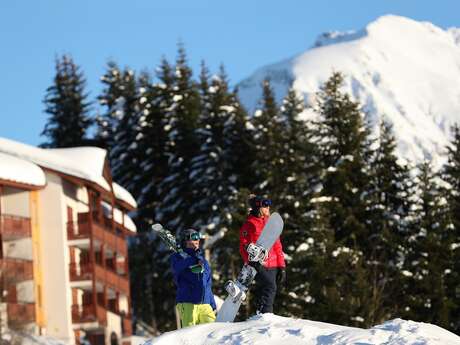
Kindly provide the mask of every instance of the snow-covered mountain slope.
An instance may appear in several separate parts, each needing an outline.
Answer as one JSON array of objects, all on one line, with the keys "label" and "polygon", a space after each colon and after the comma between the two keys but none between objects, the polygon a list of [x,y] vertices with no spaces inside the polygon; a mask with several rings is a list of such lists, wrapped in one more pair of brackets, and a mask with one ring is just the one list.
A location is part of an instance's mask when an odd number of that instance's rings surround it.
[{"label": "snow-covered mountain slope", "polygon": [[298,345],[349,345],[364,344],[407,345],[412,344],[435,345],[460,345],[460,337],[444,329],[434,325],[396,319],[374,327],[370,329],[353,328],[312,321],[287,318],[269,314],[264,314],[245,322],[233,323],[215,323],[200,325],[166,333],[159,337],[152,340],[148,343],[159,345],[213,345],[217,344],[248,345],[277,345],[281,344]]},{"label": "snow-covered mountain slope", "polygon": [[286,60],[257,70],[253,75],[239,83],[238,87],[241,100],[251,111],[255,109],[261,94],[261,83],[266,77],[271,80],[278,100],[285,95],[287,88],[292,84],[294,88],[306,96],[307,103],[314,103],[314,94],[334,70],[345,73],[345,82],[344,91],[349,93],[363,105],[363,109],[368,112],[371,124],[375,126],[384,115],[393,125],[398,141],[398,149],[402,156],[414,161],[432,157],[436,159],[443,155],[450,136],[450,126],[460,121],[460,29],[454,28],[444,30],[427,22],[419,22],[403,17],[388,15],[379,18],[360,31],[343,33],[333,32],[321,35],[313,46],[304,53]]}]

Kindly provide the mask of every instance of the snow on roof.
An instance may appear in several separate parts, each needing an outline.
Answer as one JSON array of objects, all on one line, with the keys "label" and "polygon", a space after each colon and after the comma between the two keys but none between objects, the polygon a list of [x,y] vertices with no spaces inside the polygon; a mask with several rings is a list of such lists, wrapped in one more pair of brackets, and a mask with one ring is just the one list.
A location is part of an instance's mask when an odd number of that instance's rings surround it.
[{"label": "snow on roof", "polygon": [[105,189],[110,190],[109,184],[102,176],[106,152],[102,149],[93,147],[71,148],[59,149],[43,149],[4,138],[0,138],[0,152],[6,153],[13,156],[30,161],[42,167],[61,172],[65,174],[77,177],[96,183]]},{"label": "snow on roof", "polygon": [[125,189],[118,184],[114,182],[113,183],[113,190],[116,198],[125,202],[134,208],[137,208],[137,203],[133,196]]},{"label": "snow on roof", "polygon": [[17,183],[29,185],[37,187],[41,187],[45,186],[46,182],[45,174],[41,168],[35,164],[25,160],[0,152],[0,180],[6,180]]},{"label": "snow on roof", "polygon": [[[50,149],[44,149],[0,137],[0,152],[18,158],[18,159],[34,163],[40,166],[95,183],[107,191],[111,191],[109,183],[103,176],[104,167],[107,151],[97,147],[83,147]],[[117,199],[124,201],[135,208],[137,206],[135,201],[131,194],[122,187],[117,184],[113,183],[114,192]]]},{"label": "snow on roof", "polygon": [[247,322],[224,323],[218,322],[205,324],[195,327],[189,327],[175,331],[167,332],[160,336],[151,340],[147,344],[167,345],[172,344],[182,344],[189,343],[192,338],[194,345],[233,344],[268,344],[339,345],[368,344],[404,345],[416,344],[445,345],[460,344],[460,337],[440,327],[426,323],[395,319],[369,329],[348,327],[314,321],[289,318],[268,313],[250,318]]},{"label": "snow on roof", "polygon": [[124,226],[124,227],[133,232],[137,232],[137,228],[135,224],[131,218],[127,215],[125,213],[123,222],[123,215],[121,211],[117,209],[114,209],[114,219],[117,223],[125,225]]},{"label": "snow on roof", "polygon": [[[110,186],[106,179],[103,176],[104,165],[107,152],[106,150],[96,147],[76,147],[73,148],[44,149],[48,152],[61,158],[63,162],[71,162],[66,167],[71,169],[68,174],[73,175],[71,172],[73,171],[80,175],[74,175],[96,183],[105,189],[110,191]],[[59,170],[65,173],[65,171]]]}]

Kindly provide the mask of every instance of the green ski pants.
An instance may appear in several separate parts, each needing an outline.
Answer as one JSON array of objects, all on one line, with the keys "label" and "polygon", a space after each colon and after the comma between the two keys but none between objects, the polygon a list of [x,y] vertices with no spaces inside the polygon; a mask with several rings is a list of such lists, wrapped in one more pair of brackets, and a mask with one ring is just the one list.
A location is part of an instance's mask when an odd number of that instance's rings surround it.
[{"label": "green ski pants", "polygon": [[182,327],[206,323],[214,322],[216,318],[215,314],[209,304],[202,304],[182,303],[178,303],[177,308],[180,316],[181,322]]}]

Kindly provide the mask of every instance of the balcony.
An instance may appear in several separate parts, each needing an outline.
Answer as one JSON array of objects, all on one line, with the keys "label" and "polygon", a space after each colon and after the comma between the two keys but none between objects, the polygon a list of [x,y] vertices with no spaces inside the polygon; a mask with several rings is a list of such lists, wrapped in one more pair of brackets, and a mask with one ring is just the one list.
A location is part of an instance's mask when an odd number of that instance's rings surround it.
[{"label": "balcony", "polygon": [[1,226],[0,227],[2,235],[2,239],[5,241],[18,239],[23,238],[31,237],[31,223],[30,218],[28,218],[17,216],[3,214],[0,217]]},{"label": "balcony", "polygon": [[35,303],[7,303],[8,324],[12,327],[29,323],[35,322],[36,318],[35,317]]},{"label": "balcony", "polygon": [[85,305],[72,305],[71,311],[72,313],[72,323],[80,323],[97,322],[102,325],[107,325],[107,313],[104,307],[98,305],[90,304]]},{"label": "balcony", "polygon": [[7,285],[25,281],[29,280],[33,280],[33,262],[29,260],[10,258],[0,259],[1,268],[4,273],[4,281]]},{"label": "balcony", "polygon": [[80,213],[78,216],[78,221],[76,222],[71,221],[67,223],[67,230],[68,240],[89,239],[91,236],[109,247],[116,252],[126,257],[127,255],[127,245],[123,232],[119,233],[117,231],[112,229],[112,221],[105,217],[101,221],[93,220],[92,225],[89,221],[89,213]]},{"label": "balcony", "polygon": [[70,280],[75,282],[76,281],[93,280],[93,274],[95,274],[95,279],[105,284],[110,286],[127,295],[129,295],[129,278],[125,275],[120,275],[113,271],[103,267],[97,264],[95,265],[91,264],[91,263],[79,265],[75,263],[69,263],[70,276]]},{"label": "balcony", "polygon": [[69,264],[70,274],[70,280],[73,281],[77,281],[92,280],[93,274],[93,265],[91,264],[78,265],[77,263],[71,263]]}]

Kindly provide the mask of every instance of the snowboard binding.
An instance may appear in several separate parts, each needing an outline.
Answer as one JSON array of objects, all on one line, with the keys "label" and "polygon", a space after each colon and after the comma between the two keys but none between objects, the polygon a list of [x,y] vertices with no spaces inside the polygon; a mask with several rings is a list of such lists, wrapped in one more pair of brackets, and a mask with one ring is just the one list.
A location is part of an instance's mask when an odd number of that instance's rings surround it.
[{"label": "snowboard binding", "polygon": [[240,285],[238,281],[233,281],[229,280],[225,285],[225,289],[227,292],[232,298],[235,303],[244,301],[246,298],[246,294],[244,290],[244,287]]},{"label": "snowboard binding", "polygon": [[246,250],[248,254],[248,260],[251,262],[256,262],[263,263],[266,259],[268,256],[268,250],[265,248],[254,243],[250,243],[247,247]]}]

